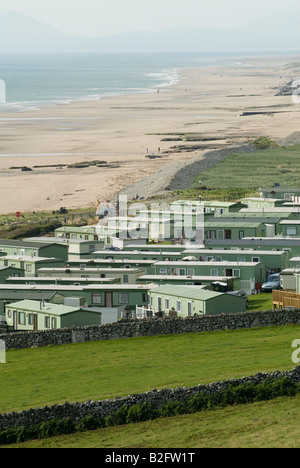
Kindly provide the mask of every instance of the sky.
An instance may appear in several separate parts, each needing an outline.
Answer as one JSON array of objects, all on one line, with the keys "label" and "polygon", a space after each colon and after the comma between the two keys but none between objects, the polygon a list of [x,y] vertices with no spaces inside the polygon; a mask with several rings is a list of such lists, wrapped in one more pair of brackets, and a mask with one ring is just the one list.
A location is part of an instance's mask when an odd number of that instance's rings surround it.
[{"label": "sky", "polygon": [[14,11],[28,15],[53,27],[64,33],[79,36],[100,36],[140,30],[158,31],[174,27],[186,25],[222,28],[229,28],[240,26],[249,21],[259,17],[277,15],[299,11],[300,7],[298,0],[187,0],[0,0],[0,13],[7,11]]}]

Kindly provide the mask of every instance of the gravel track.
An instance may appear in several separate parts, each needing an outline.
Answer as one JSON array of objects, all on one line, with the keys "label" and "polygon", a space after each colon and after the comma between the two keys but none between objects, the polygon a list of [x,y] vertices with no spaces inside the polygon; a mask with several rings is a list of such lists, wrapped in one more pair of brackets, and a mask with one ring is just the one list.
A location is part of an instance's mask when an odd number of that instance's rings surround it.
[{"label": "gravel track", "polygon": [[198,155],[194,158],[187,161],[178,162],[166,164],[155,173],[140,180],[122,190],[119,195],[127,194],[129,200],[138,195],[146,199],[158,195],[163,195],[165,191],[176,190],[183,190],[189,188],[194,178],[199,174],[207,170],[216,164],[222,161],[232,154],[237,153],[251,153],[259,151],[252,144],[234,146],[218,150],[209,151],[204,154]]}]

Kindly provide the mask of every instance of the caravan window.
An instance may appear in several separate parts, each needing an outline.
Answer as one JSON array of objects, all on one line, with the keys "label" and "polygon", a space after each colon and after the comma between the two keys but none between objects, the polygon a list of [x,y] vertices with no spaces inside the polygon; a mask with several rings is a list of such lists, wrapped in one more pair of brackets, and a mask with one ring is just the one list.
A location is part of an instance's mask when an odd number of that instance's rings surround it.
[{"label": "caravan window", "polygon": [[165,268],[161,268],[160,271],[160,275],[167,275],[168,274],[168,270]]},{"label": "caravan window", "polygon": [[193,269],[187,269],[187,276],[194,276],[195,274],[195,270]]},{"label": "caravan window", "polygon": [[289,236],[296,236],[297,234],[297,230],[296,226],[287,226],[286,229],[286,235]]},{"label": "caravan window", "polygon": [[92,294],[92,303],[95,304],[101,304],[102,302],[102,294]]},{"label": "caravan window", "polygon": [[120,294],[119,295],[119,303],[122,304],[129,304],[129,294],[127,293],[122,293]]},{"label": "caravan window", "polygon": [[19,312],[19,324],[21,325],[25,325],[25,313],[23,312]]}]

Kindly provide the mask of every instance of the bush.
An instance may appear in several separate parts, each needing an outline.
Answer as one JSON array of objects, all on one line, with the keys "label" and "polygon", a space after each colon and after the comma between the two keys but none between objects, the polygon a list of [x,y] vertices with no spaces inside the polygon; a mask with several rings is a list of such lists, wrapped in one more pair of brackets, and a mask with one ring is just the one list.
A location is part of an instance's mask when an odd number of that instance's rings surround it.
[{"label": "bush", "polygon": [[75,422],[68,418],[60,420],[55,420],[47,421],[41,424],[38,429],[38,438],[44,439],[45,438],[53,437],[57,435],[61,435],[72,434],[77,430]]},{"label": "bush", "polygon": [[149,420],[155,419],[157,416],[157,412],[151,404],[137,404],[129,408],[127,416],[126,421],[127,424],[146,421]]},{"label": "bush", "polygon": [[96,430],[100,428],[104,428],[106,426],[104,418],[97,418],[91,415],[88,415],[88,416],[78,422],[76,427],[78,431],[82,432],[92,430]]},{"label": "bush", "polygon": [[126,424],[126,422],[128,415],[129,408],[125,405],[123,405],[113,416],[113,425],[121,425]]},{"label": "bush", "polygon": [[260,150],[268,149],[273,148],[277,148],[280,146],[272,140],[266,137],[261,137],[257,139],[253,142],[253,143],[256,148]]}]

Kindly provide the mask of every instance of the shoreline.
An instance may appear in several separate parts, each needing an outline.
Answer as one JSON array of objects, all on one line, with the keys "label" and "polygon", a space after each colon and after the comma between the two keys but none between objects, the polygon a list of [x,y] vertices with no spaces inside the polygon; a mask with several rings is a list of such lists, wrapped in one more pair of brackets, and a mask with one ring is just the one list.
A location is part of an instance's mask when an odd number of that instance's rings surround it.
[{"label": "shoreline", "polygon": [[[126,87],[123,92],[108,92],[104,94],[97,93],[94,95],[88,95],[71,98],[66,98],[65,100],[43,101],[27,101],[11,102],[3,104],[0,103],[0,116],[4,115],[4,118],[0,117],[0,122],[6,120],[5,115],[14,113],[15,114],[26,115],[27,112],[35,112],[42,111],[46,109],[58,106],[68,106],[74,103],[87,103],[101,100],[107,98],[114,98],[129,95],[152,94],[158,90],[174,86],[178,82],[180,81],[180,73],[178,68],[177,68],[163,70],[167,73],[150,73],[154,75],[160,75],[165,78],[170,77],[169,81],[164,81],[151,87],[142,89],[140,92],[136,91],[125,91]],[[24,109],[13,109],[14,106],[18,108],[18,106]],[[29,104],[26,108],[25,104]],[[19,120],[23,120],[21,116]],[[23,118],[25,121],[26,117]],[[39,106],[35,104],[40,104]]]},{"label": "shoreline", "polygon": [[[4,120],[0,118],[0,154],[10,155],[0,157],[0,181],[1,185],[0,214],[22,211],[57,210],[61,205],[70,208],[88,207],[107,200],[131,188],[133,184],[148,180],[152,191],[159,183],[159,171],[166,176],[173,177],[178,171],[210,151],[244,144],[260,136],[267,136],[275,140],[285,137],[298,130],[300,107],[292,103],[290,96],[275,96],[275,89],[291,78],[293,70],[285,67],[287,63],[293,63],[293,56],[245,58],[249,66],[187,68],[177,69],[181,77],[180,81],[157,92],[104,97],[96,101],[79,102],[45,108],[39,111],[30,111],[19,113],[5,113]],[[33,169],[37,164],[45,167],[26,172],[9,168],[27,166]],[[191,142],[177,137],[196,135],[198,140]],[[86,163],[87,167],[70,169],[65,166]],[[243,112],[258,112],[252,116],[239,117]],[[87,166],[95,160],[100,160],[101,166]]]}]

